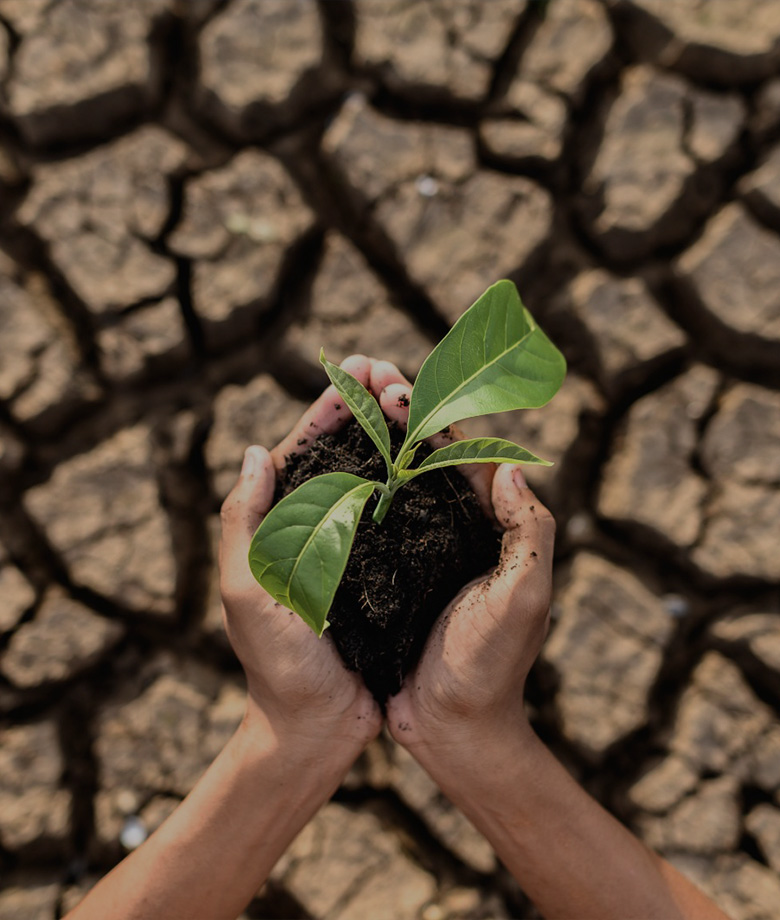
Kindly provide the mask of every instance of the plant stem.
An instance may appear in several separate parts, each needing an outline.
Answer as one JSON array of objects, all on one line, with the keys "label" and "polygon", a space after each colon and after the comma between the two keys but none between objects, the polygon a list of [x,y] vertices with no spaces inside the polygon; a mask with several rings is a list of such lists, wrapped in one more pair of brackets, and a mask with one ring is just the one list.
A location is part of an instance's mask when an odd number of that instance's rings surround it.
[{"label": "plant stem", "polygon": [[388,479],[387,483],[383,485],[377,484],[380,491],[380,498],[374,511],[371,519],[378,524],[382,523],[391,504],[394,496],[399,487],[404,483],[398,477],[394,470],[393,473]]},{"label": "plant stem", "polygon": [[381,493],[379,500],[372,516],[372,520],[378,524],[382,523],[393,499],[394,491],[389,490]]}]

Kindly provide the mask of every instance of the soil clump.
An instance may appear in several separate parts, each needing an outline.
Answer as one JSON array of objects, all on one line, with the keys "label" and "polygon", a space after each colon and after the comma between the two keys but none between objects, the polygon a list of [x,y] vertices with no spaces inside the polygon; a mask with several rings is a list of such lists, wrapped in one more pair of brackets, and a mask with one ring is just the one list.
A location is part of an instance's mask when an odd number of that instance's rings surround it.
[{"label": "soil clump", "polygon": [[[348,668],[359,672],[380,705],[399,690],[405,675],[416,665],[435,620],[463,585],[498,563],[501,535],[485,515],[466,479],[454,468],[426,473],[399,489],[381,526],[370,520],[379,495],[371,496],[360,521],[350,557],[329,616],[331,637]],[[337,433],[320,436],[305,453],[291,457],[277,487],[276,501],[310,478],[330,471],[343,471],[381,482],[386,478],[385,464],[372,442],[354,420]],[[390,425],[394,452],[403,441],[403,431]],[[418,449],[416,464],[432,451],[425,443]]]}]

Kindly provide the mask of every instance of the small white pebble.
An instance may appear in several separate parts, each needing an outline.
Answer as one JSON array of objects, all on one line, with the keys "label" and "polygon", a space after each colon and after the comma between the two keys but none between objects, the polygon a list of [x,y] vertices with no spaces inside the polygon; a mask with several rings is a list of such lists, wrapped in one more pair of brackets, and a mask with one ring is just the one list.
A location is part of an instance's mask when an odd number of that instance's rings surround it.
[{"label": "small white pebble", "polygon": [[435,196],[438,193],[439,185],[436,179],[429,175],[425,175],[419,177],[416,181],[416,187],[418,192],[421,196],[430,198]]},{"label": "small white pebble", "polygon": [[119,837],[120,842],[125,849],[130,850],[134,850],[139,846],[147,839],[148,833],[147,829],[143,822],[136,816],[129,816],[125,822]]},{"label": "small white pebble", "polygon": [[569,539],[576,542],[586,539],[593,535],[593,522],[591,516],[584,512],[580,512],[573,515],[568,522],[566,529],[566,534]]},{"label": "small white pebble", "polygon": [[690,605],[687,599],[679,594],[668,594],[663,597],[663,603],[666,610],[672,617],[681,618],[687,616],[690,611]]}]

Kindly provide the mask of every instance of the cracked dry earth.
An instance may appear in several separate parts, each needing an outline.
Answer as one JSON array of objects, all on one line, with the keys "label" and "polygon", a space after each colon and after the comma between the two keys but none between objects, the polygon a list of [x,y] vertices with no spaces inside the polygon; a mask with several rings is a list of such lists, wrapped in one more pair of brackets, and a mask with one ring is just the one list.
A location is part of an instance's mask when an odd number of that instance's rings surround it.
[{"label": "cracked dry earth", "polygon": [[[0,0],[0,919],[60,918],[128,849],[169,815],[232,732],[243,710],[240,672],[221,631],[214,562],[219,503],[232,485],[247,443],[275,444],[324,384],[316,360],[321,343],[333,361],[357,350],[391,359],[413,375],[433,343],[489,283],[508,275],[569,358],[571,373],[551,408],[473,423],[471,432],[507,435],[557,463],[528,477],[560,522],[554,626],[529,688],[534,723],[555,752],[602,803],[704,888],[736,920],[780,918],[780,6],[773,0],[552,0],[547,5],[519,0],[188,0]],[[480,920],[537,916],[486,844],[403,752],[381,738],[361,758],[337,794],[298,839],[245,913],[245,918]]]}]

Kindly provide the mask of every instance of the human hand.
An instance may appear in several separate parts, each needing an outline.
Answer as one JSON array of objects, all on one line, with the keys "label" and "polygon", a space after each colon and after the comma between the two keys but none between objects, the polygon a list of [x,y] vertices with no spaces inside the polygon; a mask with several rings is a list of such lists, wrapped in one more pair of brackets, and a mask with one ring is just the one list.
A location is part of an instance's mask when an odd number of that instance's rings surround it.
[{"label": "human hand", "polygon": [[[381,711],[358,675],[347,671],[327,634],[321,640],[296,615],[271,598],[252,576],[248,563],[248,551],[253,534],[272,505],[276,472],[284,468],[286,455],[306,448],[318,435],[338,430],[351,415],[333,386],[329,386],[303,416],[290,434],[271,452],[257,445],[247,448],[240,478],[222,506],[222,537],[220,545],[220,582],[225,626],[229,640],[246,673],[248,689],[247,719],[270,728],[276,738],[305,746],[342,748],[356,756],[378,732],[382,723]],[[372,363],[364,356],[351,356],[341,365],[368,386]]]},{"label": "human hand", "polygon": [[[528,488],[520,467],[503,463],[493,475],[494,468],[478,464],[462,470],[485,505],[484,494],[490,495],[490,512],[505,531],[500,562],[496,571],[466,586],[448,606],[435,625],[416,670],[408,676],[400,693],[387,702],[388,727],[395,740],[418,753],[421,747],[436,748],[444,758],[450,748],[462,757],[472,750],[479,756],[480,745],[475,742],[498,737],[510,727],[522,727],[525,722],[523,699],[524,683],[548,630],[552,577],[552,557],[555,528],[553,517]],[[385,365],[380,401],[386,414],[403,425],[407,415],[409,385],[392,365]]]},{"label": "human hand", "polygon": [[[724,915],[671,866],[653,854],[582,790],[533,732],[524,713],[523,693],[526,678],[548,632],[555,520],[528,488],[520,467],[504,463],[495,470],[487,464],[460,468],[485,506],[486,494],[497,523],[505,529],[498,569],[466,586],[439,617],[415,671],[408,675],[400,692],[387,701],[388,728],[395,741],[408,748],[442,790],[494,847],[497,855],[546,917],[621,917],[636,916],[726,919]],[[411,386],[389,362],[371,362],[370,387],[387,416],[405,425]],[[460,436],[452,428],[448,439]]]},{"label": "human hand", "polygon": [[502,463],[492,482],[492,499],[497,520],[505,529],[498,569],[464,588],[445,610],[434,627],[415,672],[408,677],[400,693],[388,702],[388,725],[395,740],[410,748],[418,743],[453,746],[461,752],[475,749],[474,741],[502,736],[510,727],[523,727],[526,722],[523,701],[524,683],[548,631],[552,579],[552,558],[555,528],[553,518],[526,485],[521,469]]}]

